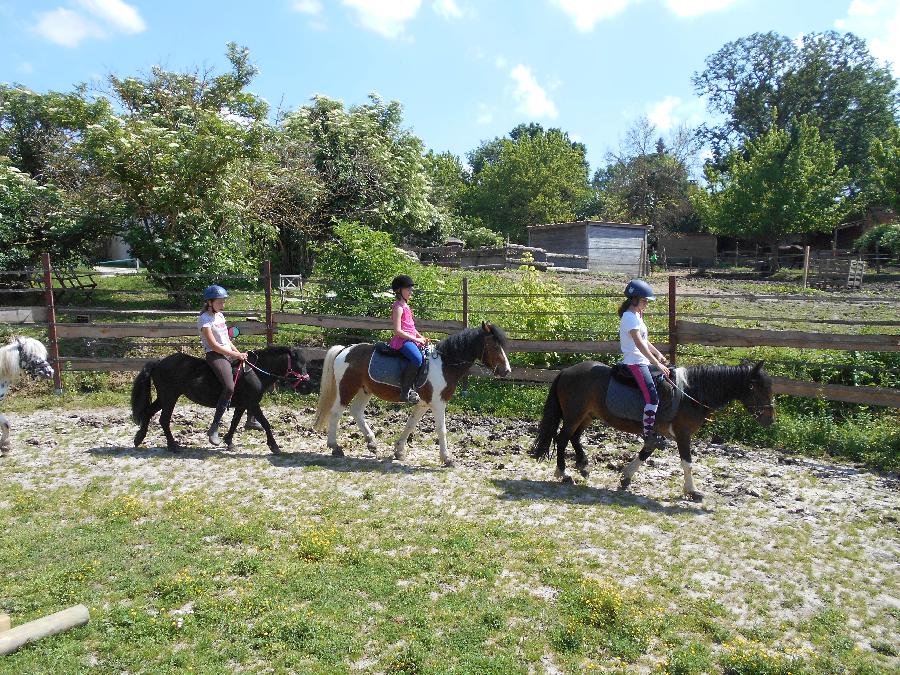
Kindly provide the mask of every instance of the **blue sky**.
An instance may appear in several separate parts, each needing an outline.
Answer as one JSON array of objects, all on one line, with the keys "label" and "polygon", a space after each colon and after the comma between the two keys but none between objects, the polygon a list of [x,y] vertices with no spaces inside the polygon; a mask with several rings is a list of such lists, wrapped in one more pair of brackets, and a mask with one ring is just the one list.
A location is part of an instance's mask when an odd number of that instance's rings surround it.
[{"label": "blue sky", "polygon": [[4,44],[0,81],[21,83],[36,91],[69,90],[78,82],[101,84],[105,74],[131,75],[157,64],[175,71],[203,65],[222,71],[226,43],[232,40],[248,47],[261,72],[250,88],[274,106],[294,109],[322,93],[350,104],[362,103],[370,91],[403,103],[405,123],[431,148],[463,155],[484,140],[508,133],[517,123],[533,121],[560,128],[587,145],[592,169],[604,164],[606,152],[617,148],[626,128],[638,117],[646,114],[663,135],[680,122],[696,125],[707,117],[704,103],[695,96],[689,79],[722,44],[757,31],[773,30],[791,37],[833,29],[852,31],[868,40],[873,55],[900,66],[900,0],[255,0],[0,0],[0,44]]}]

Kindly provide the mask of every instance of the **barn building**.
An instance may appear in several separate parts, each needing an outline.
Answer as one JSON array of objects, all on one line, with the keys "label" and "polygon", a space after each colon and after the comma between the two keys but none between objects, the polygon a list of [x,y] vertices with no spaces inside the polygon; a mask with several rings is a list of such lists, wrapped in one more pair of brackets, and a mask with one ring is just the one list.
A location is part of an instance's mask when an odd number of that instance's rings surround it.
[{"label": "barn building", "polygon": [[529,246],[543,248],[550,254],[571,257],[570,266],[583,268],[597,272],[620,273],[637,277],[647,272],[647,237],[649,226],[641,224],[620,223],[590,220],[528,226]]}]

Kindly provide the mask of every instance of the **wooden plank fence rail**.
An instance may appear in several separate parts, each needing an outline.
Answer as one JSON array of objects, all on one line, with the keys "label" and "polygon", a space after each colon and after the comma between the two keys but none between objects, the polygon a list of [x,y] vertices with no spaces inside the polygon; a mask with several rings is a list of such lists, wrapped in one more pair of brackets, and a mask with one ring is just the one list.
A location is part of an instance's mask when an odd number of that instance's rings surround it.
[{"label": "wooden plank fence rail", "polygon": [[[133,337],[161,337],[194,336],[198,335],[197,322],[158,322],[156,323],[110,323],[106,324],[92,323],[56,323],[57,336],[68,338]],[[239,328],[241,334],[250,335],[266,335],[266,324],[262,322],[248,321],[239,321],[229,324]]]},{"label": "wooden plank fence rail", "polygon": [[[327,328],[379,330],[393,330],[393,325],[390,318],[371,317],[354,317],[335,315],[308,315],[276,312],[272,314],[274,323],[315,326]],[[417,319],[416,324],[419,329],[425,331],[444,333],[452,333],[461,330],[465,327],[463,321],[440,321]]]},{"label": "wooden plank fence rail", "polygon": [[679,344],[689,343],[710,346],[744,347],[761,346],[790,347],[804,349],[821,349],[886,352],[900,351],[900,335],[861,335],[833,334],[818,332],[764,330],[726,327],[678,320],[676,324],[676,333]]}]

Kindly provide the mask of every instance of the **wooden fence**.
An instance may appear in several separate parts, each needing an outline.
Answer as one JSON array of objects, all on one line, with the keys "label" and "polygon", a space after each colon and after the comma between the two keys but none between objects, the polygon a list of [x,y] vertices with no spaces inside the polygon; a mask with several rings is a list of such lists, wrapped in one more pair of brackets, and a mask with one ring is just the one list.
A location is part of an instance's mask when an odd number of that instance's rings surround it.
[{"label": "wooden fence", "polygon": [[[70,323],[57,321],[49,257],[44,256],[45,306],[23,307],[0,307],[0,323],[24,323],[47,324],[51,358],[56,368],[55,389],[62,391],[60,372],[65,368],[77,371],[138,371],[150,358],[108,358],[65,356],[59,355],[59,339],[64,338],[144,338],[197,337],[196,321],[147,323],[128,321],[112,323],[97,323],[90,321],[91,315],[100,314],[128,318],[134,315],[195,315],[195,313],[170,310],[117,310],[97,308],[65,307],[66,314],[82,315],[86,322]],[[670,277],[668,300],[668,343],[656,342],[660,351],[667,351],[672,362],[678,362],[678,346],[691,344],[721,347],[773,346],[806,349],[847,350],[861,352],[900,352],[900,335],[835,334],[809,331],[748,329],[722,326],[679,319],[676,310],[676,277]],[[272,308],[272,288],[269,264],[264,268],[265,311],[260,313],[260,319],[232,322],[244,335],[266,335],[269,345],[281,325],[289,325],[351,330],[392,330],[389,318],[274,312]],[[900,407],[900,389],[882,387],[834,385],[776,377],[774,383],[775,393],[879,406]],[[511,340],[510,352],[587,354],[616,353],[619,349],[618,341],[572,340],[523,340]],[[465,278],[462,293],[462,320],[417,320],[418,327],[425,332],[452,333],[465,328],[469,322],[469,296]],[[558,371],[515,367],[510,377],[518,381],[551,382]],[[323,358],[325,349],[308,349],[309,359]],[[860,323],[895,326],[900,324],[894,321],[873,321]],[[786,296],[771,296],[780,300]]]}]

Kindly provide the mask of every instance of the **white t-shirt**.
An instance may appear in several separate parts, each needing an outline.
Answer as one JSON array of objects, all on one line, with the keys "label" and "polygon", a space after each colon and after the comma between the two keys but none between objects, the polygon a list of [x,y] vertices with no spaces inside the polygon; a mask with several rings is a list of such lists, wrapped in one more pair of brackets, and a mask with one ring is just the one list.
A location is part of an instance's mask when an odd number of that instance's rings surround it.
[{"label": "white t-shirt", "polygon": [[198,318],[198,327],[201,344],[206,352],[215,351],[212,347],[204,334],[202,328],[209,326],[219,345],[225,346],[229,345],[229,337],[224,315],[220,312],[213,314],[204,311]]},{"label": "white t-shirt", "polygon": [[623,363],[630,365],[650,365],[648,358],[638,350],[635,342],[630,334],[631,329],[639,329],[639,334],[646,342],[648,334],[646,326],[642,318],[638,313],[629,310],[624,312],[620,322],[619,334],[620,336],[620,347],[623,354]]}]

